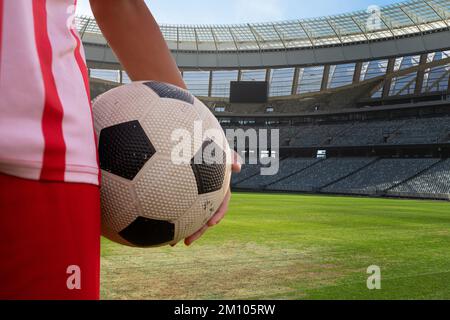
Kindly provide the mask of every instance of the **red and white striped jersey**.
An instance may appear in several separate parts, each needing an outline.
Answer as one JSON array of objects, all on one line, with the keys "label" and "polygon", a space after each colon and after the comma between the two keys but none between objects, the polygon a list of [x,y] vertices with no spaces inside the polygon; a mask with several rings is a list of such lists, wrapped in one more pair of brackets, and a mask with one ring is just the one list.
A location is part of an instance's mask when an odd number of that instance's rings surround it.
[{"label": "red and white striped jersey", "polygon": [[99,184],[99,171],[95,136],[90,101],[88,76],[82,44],[72,22],[76,0],[0,0],[0,172],[11,175],[28,179],[47,181],[61,181],[94,184]]}]

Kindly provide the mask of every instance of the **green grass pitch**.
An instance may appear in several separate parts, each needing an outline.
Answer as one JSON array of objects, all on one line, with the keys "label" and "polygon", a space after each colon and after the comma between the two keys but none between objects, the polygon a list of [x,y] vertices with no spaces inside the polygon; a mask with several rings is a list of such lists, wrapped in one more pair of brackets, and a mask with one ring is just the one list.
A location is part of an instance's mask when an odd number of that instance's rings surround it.
[{"label": "green grass pitch", "polygon": [[[389,199],[269,194],[235,193],[226,219],[191,247],[187,248],[180,244],[174,248],[134,249],[121,246],[102,239],[102,274],[101,294],[103,299],[450,299],[450,203],[442,202]],[[368,277],[367,268],[372,265],[381,267],[381,290],[368,290],[366,283]]]}]

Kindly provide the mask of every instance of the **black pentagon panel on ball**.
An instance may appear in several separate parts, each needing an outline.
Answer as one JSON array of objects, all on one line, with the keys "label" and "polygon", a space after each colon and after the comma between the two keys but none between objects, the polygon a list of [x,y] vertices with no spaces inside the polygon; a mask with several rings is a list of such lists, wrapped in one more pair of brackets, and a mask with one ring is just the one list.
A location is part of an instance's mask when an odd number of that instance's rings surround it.
[{"label": "black pentagon panel on ball", "polygon": [[174,224],[166,221],[155,220],[143,217],[139,217],[129,225],[123,230],[119,233],[121,237],[133,245],[141,247],[149,247],[156,246],[168,243],[174,239],[175,232],[175,228]]},{"label": "black pentagon panel on ball", "polygon": [[155,81],[143,83],[150,88],[162,98],[169,98],[178,100],[192,104],[195,102],[194,97],[189,92],[177,87],[173,85]]},{"label": "black pentagon panel on ball", "polygon": [[214,192],[219,190],[222,188],[225,176],[226,166],[226,155],[222,148],[212,141],[209,140],[204,142],[201,149],[197,153],[191,161],[191,166],[195,176],[199,195]]},{"label": "black pentagon panel on ball", "polygon": [[99,157],[101,169],[132,181],[138,173],[147,162],[156,152],[145,132],[138,121],[131,121],[102,129],[100,133],[99,146]]}]

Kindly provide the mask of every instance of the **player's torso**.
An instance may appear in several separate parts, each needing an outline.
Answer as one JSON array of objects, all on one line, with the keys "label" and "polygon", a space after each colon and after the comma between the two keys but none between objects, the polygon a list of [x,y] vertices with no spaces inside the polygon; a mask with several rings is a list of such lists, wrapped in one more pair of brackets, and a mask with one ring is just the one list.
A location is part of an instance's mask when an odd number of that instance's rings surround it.
[{"label": "player's torso", "polygon": [[88,79],[81,42],[73,26],[74,1],[62,0],[42,0],[32,1],[0,0],[0,172],[30,179],[40,180],[76,182],[98,184],[98,169],[95,140],[90,104]]}]

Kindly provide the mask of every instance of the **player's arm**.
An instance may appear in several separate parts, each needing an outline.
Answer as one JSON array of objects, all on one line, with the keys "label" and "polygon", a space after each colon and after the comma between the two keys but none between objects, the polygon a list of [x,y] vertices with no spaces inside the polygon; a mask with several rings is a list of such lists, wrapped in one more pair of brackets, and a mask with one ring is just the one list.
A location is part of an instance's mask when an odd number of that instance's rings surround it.
[{"label": "player's arm", "polygon": [[[143,0],[90,0],[92,10],[98,24],[104,36],[115,53],[131,79],[135,81],[144,80],[155,80],[173,84],[186,89],[186,86],[180,72],[170,52],[157,23]],[[231,194],[230,190],[220,208],[205,226],[185,240],[186,245],[190,245],[204,234],[208,228],[213,226],[220,222],[227,212]],[[240,165],[235,161],[232,168],[235,172],[240,171]]]},{"label": "player's arm", "polygon": [[134,81],[145,80],[154,80],[173,84],[186,89],[186,86],[180,72],[170,52],[157,23],[143,0],[90,0],[91,8],[98,24],[105,38],[125,69],[130,78]]}]

